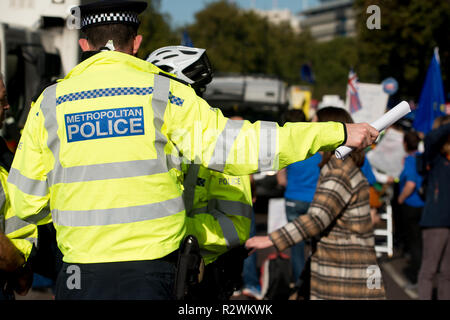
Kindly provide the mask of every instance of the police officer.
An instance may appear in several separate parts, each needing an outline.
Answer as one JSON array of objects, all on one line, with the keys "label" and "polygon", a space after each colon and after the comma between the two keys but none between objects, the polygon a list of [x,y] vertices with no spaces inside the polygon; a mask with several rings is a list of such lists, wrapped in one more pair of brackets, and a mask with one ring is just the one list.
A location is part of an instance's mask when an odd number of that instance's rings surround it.
[{"label": "police officer", "polygon": [[278,169],[321,150],[331,150],[342,144],[352,147],[365,147],[376,139],[378,132],[367,124],[318,123],[314,124],[289,124],[279,128],[276,123],[227,120],[219,110],[212,108],[188,86],[159,75],[160,68],[134,57],[143,38],[137,34],[138,16],[146,7],[146,3],[130,1],[102,1],[81,6],[81,27],[85,35],[79,42],[83,51],[101,51],[80,63],[61,81],[45,89],[30,112],[20,142],[22,147],[16,153],[8,180],[12,205],[19,218],[26,219],[34,216],[49,203],[64,263],[57,280],[55,298],[72,299],[172,299],[177,250],[186,233],[186,218],[179,179],[180,169],[176,162],[179,151],[187,158],[209,168],[234,175],[244,175],[265,170]]},{"label": "police officer", "polygon": [[[36,241],[37,234],[37,230],[35,225],[27,223],[17,218],[11,209],[7,187],[7,179],[13,156],[9,150],[4,140],[0,136],[0,300],[10,300],[14,299],[13,290],[22,295],[26,294],[31,286],[32,275],[28,264],[25,264],[33,249],[33,245]],[[2,75],[0,73],[0,129],[2,128],[5,117],[5,113],[9,108],[9,104],[7,98],[7,94]]]},{"label": "police officer", "polygon": [[[208,169],[198,164],[188,164],[182,163],[182,169],[184,176],[183,182],[184,190],[183,196],[187,218],[187,233],[193,235],[198,239],[200,250],[205,266],[201,282],[192,286],[185,298],[189,300],[228,300],[234,291],[242,285],[242,272],[244,260],[247,256],[247,252],[243,245],[249,237],[252,211],[252,196],[250,180],[250,176],[232,176]],[[205,49],[182,46],[167,46],[158,49],[151,53],[147,60],[165,71],[176,75],[176,80],[192,86],[198,96],[202,97],[208,83],[212,80],[213,71]]]}]

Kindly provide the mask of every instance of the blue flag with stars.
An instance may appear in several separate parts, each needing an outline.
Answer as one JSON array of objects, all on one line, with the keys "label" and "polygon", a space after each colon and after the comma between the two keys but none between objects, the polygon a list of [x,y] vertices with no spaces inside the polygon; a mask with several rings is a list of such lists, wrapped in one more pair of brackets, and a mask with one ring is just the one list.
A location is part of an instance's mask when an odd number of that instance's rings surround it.
[{"label": "blue flag with stars", "polygon": [[413,126],[416,130],[426,134],[432,129],[432,125],[435,119],[440,116],[445,115],[445,103],[443,83],[441,75],[440,64],[438,50],[436,47],[428,70],[423,88],[420,96]]}]

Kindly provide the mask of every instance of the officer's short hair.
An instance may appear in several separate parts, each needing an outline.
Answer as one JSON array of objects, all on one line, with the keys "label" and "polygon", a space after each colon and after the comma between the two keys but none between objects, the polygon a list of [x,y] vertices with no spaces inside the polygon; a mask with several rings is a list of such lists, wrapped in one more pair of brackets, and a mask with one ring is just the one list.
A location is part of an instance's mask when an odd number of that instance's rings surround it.
[{"label": "officer's short hair", "polygon": [[99,25],[85,28],[83,31],[84,36],[93,47],[97,50],[106,45],[109,40],[113,40],[114,46],[120,49],[123,49],[130,45],[132,40],[133,41],[137,34],[137,27],[132,25],[124,24],[107,24],[103,25]]},{"label": "officer's short hair", "polygon": [[288,110],[285,114],[285,121],[288,122],[304,122],[306,121],[306,117],[304,112],[302,111],[304,110],[296,109],[290,109],[292,110]]}]

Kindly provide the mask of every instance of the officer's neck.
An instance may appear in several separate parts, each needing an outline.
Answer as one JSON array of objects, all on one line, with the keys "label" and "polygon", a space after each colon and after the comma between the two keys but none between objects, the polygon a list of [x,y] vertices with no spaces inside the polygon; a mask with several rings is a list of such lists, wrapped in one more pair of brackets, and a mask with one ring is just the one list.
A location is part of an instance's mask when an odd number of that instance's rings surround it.
[{"label": "officer's neck", "polygon": [[[110,51],[112,50],[105,50],[105,48],[100,48],[99,50],[91,51],[82,51],[81,58],[81,62],[93,56],[98,53],[105,51]],[[130,53],[119,50],[115,50],[115,51],[124,53],[132,55]]]}]

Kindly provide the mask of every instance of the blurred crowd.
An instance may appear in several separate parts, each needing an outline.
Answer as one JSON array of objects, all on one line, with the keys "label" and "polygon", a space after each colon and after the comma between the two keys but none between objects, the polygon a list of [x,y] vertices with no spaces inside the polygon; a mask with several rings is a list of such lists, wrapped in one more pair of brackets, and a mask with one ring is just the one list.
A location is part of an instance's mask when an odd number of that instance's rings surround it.
[{"label": "blurred crowd", "polygon": [[[402,119],[387,129],[373,146],[364,150],[363,160],[354,160],[367,181],[372,229],[387,229],[380,213],[385,213],[388,206],[392,208],[393,228],[393,258],[404,259],[406,267],[402,271],[409,283],[409,287],[418,291],[419,299],[450,299],[450,201],[450,116],[441,116],[434,121],[433,130],[426,135],[415,131],[410,119]],[[316,275],[309,270],[308,255],[312,255],[314,263],[314,252],[311,252],[311,238],[319,243],[325,238],[330,242],[329,231],[333,232],[337,225],[342,224],[347,210],[335,209],[335,214],[324,228],[312,235],[307,223],[326,224],[315,206],[320,204],[320,178],[324,170],[322,166],[324,154],[321,152],[306,160],[293,164],[278,172],[278,183],[285,188],[286,218],[289,224],[269,235],[270,241],[263,245],[264,239],[258,239],[257,243],[252,242],[249,247],[262,248],[275,244],[278,249],[291,248],[291,257],[293,279],[297,287],[302,285],[302,273],[308,272],[312,282]],[[284,118],[290,122],[305,121],[305,116],[301,110],[289,110]],[[316,263],[328,265],[333,259],[335,266],[344,265],[344,259],[325,257],[315,254]],[[359,296],[334,296],[329,292],[322,292],[322,298],[367,298],[367,292],[359,289]],[[361,230],[357,230],[358,222],[353,221],[348,226],[347,234],[351,234],[361,236]],[[326,120],[343,121],[347,119],[336,116],[340,113],[331,113],[332,117]],[[333,201],[327,200],[321,204],[333,212]],[[287,246],[278,246],[276,237],[286,238]],[[339,250],[348,250],[347,255],[353,254],[354,248],[344,247],[341,242]],[[318,121],[317,116],[323,111],[337,108],[327,107],[318,111],[311,121]],[[258,293],[252,285],[250,297],[258,297]],[[332,192],[339,190],[335,187],[328,190],[331,199]],[[365,215],[365,208],[361,206],[360,216]],[[305,241],[308,237],[308,250],[305,251]],[[330,284],[325,291],[332,290]],[[324,269],[316,269],[319,274]],[[337,165],[344,167],[346,162]],[[363,261],[360,253],[359,262]],[[350,279],[346,279],[349,286]],[[311,221],[305,216],[310,216]],[[350,272],[348,266],[346,272]]]}]

